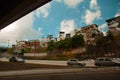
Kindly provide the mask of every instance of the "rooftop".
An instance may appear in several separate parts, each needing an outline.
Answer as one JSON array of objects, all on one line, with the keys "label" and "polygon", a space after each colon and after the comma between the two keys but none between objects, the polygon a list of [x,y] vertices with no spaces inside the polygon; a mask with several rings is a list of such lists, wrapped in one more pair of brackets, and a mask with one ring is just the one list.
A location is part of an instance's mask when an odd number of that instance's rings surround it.
[{"label": "rooftop", "polygon": [[119,19],[120,21],[120,16],[119,16],[106,20],[106,22],[109,22],[113,20]]}]

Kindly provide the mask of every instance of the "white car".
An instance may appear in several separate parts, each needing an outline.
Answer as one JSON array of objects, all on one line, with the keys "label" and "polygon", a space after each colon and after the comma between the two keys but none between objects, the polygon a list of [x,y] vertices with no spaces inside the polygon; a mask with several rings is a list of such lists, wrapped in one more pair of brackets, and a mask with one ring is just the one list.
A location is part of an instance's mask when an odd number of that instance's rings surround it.
[{"label": "white car", "polygon": [[98,66],[120,66],[120,61],[116,59],[106,58],[107,57],[103,57],[101,58],[97,58],[95,61],[95,65]]},{"label": "white car", "polygon": [[75,66],[73,65],[83,67],[86,65],[84,62],[80,61],[77,59],[70,59],[67,61],[67,65],[70,66]]},{"label": "white car", "polygon": [[9,60],[9,62],[20,62],[24,63],[26,61],[21,57],[11,57]]},{"label": "white car", "polygon": [[120,58],[112,58],[112,60],[119,61],[120,61]]}]

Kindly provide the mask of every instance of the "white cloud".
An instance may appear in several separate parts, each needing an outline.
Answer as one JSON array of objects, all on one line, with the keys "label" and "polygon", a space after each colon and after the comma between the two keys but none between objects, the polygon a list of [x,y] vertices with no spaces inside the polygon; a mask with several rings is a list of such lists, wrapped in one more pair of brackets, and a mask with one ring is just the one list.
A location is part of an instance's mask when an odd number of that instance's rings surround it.
[{"label": "white cloud", "polygon": [[115,17],[120,16],[120,9],[118,9],[117,13],[116,11]]},{"label": "white cloud", "polygon": [[97,7],[97,0],[91,0],[90,4],[90,8],[93,9],[96,7]]},{"label": "white cloud", "polygon": [[92,24],[95,19],[100,19],[101,13],[101,11],[99,10],[94,11],[96,12],[89,11],[91,10],[86,10],[86,13],[84,17],[86,25],[87,24]]},{"label": "white cloud", "polygon": [[37,17],[41,17],[46,18],[49,14],[49,9],[51,8],[51,4],[49,3],[46,4],[36,10],[35,13],[37,16]]},{"label": "white cloud", "polygon": [[107,25],[107,23],[102,24],[100,27],[99,25],[99,30],[102,31],[102,29],[106,27]]},{"label": "white cloud", "polygon": [[39,35],[39,31],[34,30],[33,27],[33,23],[34,19],[33,16],[33,12],[25,16],[13,23],[9,25],[3,29],[1,30],[0,35],[0,42],[7,42],[9,39],[11,43],[15,43],[16,40],[22,40],[27,39],[31,37],[35,37]]},{"label": "white cloud", "polygon": [[120,16],[120,13],[116,13],[115,16],[115,17]]},{"label": "white cloud", "polygon": [[82,2],[84,1],[82,0],[64,0],[64,2],[67,6],[71,8],[75,8],[76,6]]},{"label": "white cloud", "polygon": [[105,30],[107,27],[107,23],[102,24],[100,27],[99,25],[99,29],[102,33],[103,31],[104,36],[106,36],[106,34],[107,30]]},{"label": "white cloud", "polygon": [[65,33],[69,33],[75,29],[75,21],[72,19],[68,20],[63,20],[61,23],[60,27],[60,31],[64,31]]},{"label": "white cloud", "polygon": [[93,21],[97,19],[101,19],[101,12],[100,8],[97,3],[97,0],[91,0],[90,5],[90,9],[88,9],[85,11],[85,15],[83,15],[84,22],[87,24],[93,24]]},{"label": "white cloud", "polygon": [[84,0],[56,0],[54,1],[61,3],[59,2],[64,2],[65,4],[66,5],[71,8],[75,8],[78,4],[82,3]]},{"label": "white cloud", "polygon": [[60,3],[61,2],[63,1],[61,0],[53,0]]},{"label": "white cloud", "polygon": [[38,28],[38,30],[33,29],[34,15],[35,13],[37,17],[41,17],[46,18],[49,14],[48,10],[49,10],[51,6],[50,3],[47,4],[37,9],[36,11],[32,12],[29,14],[25,16],[13,23],[9,25],[3,29],[1,30],[0,35],[0,43],[7,43],[8,41],[9,40],[12,44],[16,42],[16,40],[26,40],[34,38],[38,38],[36,37],[42,35],[42,28]]}]

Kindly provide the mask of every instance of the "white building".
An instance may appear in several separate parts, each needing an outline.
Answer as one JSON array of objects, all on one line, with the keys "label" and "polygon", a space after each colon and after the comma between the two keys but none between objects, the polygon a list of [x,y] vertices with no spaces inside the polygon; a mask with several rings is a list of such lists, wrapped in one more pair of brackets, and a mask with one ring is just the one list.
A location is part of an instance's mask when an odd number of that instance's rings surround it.
[{"label": "white building", "polygon": [[106,20],[107,23],[109,27],[109,30],[108,31],[112,32],[114,36],[119,35],[120,33],[120,16]]},{"label": "white building", "polygon": [[64,40],[65,38],[65,32],[60,32],[59,34],[59,38],[58,36],[57,41]]}]

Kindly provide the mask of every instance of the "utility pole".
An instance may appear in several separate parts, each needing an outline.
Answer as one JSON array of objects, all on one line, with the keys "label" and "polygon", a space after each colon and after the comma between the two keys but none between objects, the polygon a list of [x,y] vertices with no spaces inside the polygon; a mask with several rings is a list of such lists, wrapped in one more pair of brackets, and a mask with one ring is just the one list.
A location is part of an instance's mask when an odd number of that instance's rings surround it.
[{"label": "utility pole", "polygon": [[9,41],[11,40],[8,40],[8,49],[9,47]]}]

